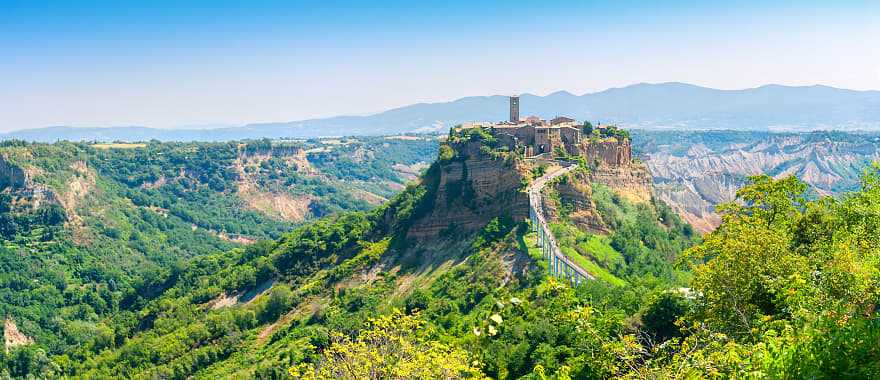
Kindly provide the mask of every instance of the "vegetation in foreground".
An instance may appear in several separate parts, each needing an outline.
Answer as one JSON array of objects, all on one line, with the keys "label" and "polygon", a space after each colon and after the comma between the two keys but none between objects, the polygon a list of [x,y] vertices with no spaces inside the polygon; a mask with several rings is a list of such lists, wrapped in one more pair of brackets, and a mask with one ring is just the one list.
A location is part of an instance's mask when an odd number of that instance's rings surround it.
[{"label": "vegetation in foreground", "polygon": [[[737,193],[739,202],[723,205],[724,223],[681,257],[680,262],[692,270],[691,288],[684,291],[673,289],[639,295],[637,288],[608,286],[597,280],[575,290],[551,278],[535,279],[535,285],[510,294],[495,290],[491,299],[495,304],[483,310],[484,324],[475,323],[473,332],[444,329],[443,318],[425,316],[429,328],[422,329],[437,342],[454,342],[468,351],[479,369],[492,378],[876,378],[880,373],[880,317],[876,314],[880,297],[880,235],[880,176],[876,167],[864,175],[862,190],[835,199],[806,200],[806,185],[793,177],[776,180],[766,176],[751,177],[749,184]],[[296,364],[289,373],[301,376],[304,367],[319,376],[331,373],[342,378],[358,378],[362,375],[339,364],[357,357],[325,349],[316,364]],[[421,364],[438,368],[457,364],[452,355],[449,362],[435,364],[427,359]],[[383,354],[380,347],[369,343],[359,346],[375,355]],[[473,368],[462,365],[456,377],[472,377]],[[401,318],[397,312],[378,320]],[[426,307],[443,300],[429,298]]]}]

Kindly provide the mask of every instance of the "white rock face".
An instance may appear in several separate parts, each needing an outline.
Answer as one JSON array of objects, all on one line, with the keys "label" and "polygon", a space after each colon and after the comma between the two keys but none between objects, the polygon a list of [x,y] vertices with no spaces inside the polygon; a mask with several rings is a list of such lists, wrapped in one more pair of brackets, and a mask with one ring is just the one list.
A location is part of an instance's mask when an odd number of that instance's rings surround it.
[{"label": "white rock face", "polygon": [[648,150],[643,157],[654,178],[657,196],[669,204],[700,231],[706,232],[716,227],[720,220],[714,212],[714,206],[721,202],[733,200],[737,189],[745,183],[747,176],[765,173],[778,178],[790,175],[796,176],[811,186],[812,190],[819,195],[831,195],[858,188],[860,175],[870,162],[880,160],[880,145],[875,138],[862,135],[833,134],[796,134],[743,136],[742,141],[731,142],[720,148],[713,149],[703,144],[695,144],[677,152],[670,146],[659,146]]}]

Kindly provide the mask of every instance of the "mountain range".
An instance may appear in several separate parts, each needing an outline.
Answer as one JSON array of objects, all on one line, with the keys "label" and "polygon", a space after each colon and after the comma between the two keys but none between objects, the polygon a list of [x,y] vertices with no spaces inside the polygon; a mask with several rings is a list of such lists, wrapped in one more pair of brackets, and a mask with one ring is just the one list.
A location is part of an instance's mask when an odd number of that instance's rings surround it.
[{"label": "mountain range", "polygon": [[[642,84],[579,95],[561,91],[542,96],[527,94],[521,95],[521,114],[550,118],[557,115],[565,115],[578,119],[604,123],[616,123],[628,128],[707,130],[715,129],[793,131],[822,130],[880,130],[880,91],[860,91],[821,86],[796,86],[768,85],[744,90],[721,90],[680,83]],[[400,133],[445,131],[451,126],[462,122],[504,120],[508,117],[507,96],[495,95],[467,97],[448,102],[414,104],[367,116],[345,116],[285,122],[249,124],[240,127],[161,129],[145,127],[72,127],[60,126],[23,130],[0,134],[0,138],[47,142],[62,140],[111,141],[141,141],[154,139],[164,141],[221,141],[258,138],[306,138],[332,136],[383,135]]]}]

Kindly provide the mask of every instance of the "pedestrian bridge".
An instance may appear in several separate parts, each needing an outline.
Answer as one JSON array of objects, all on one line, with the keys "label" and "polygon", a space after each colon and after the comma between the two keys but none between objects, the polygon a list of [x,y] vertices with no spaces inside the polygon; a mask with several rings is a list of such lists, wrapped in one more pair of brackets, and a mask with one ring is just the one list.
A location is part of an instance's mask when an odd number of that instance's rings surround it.
[{"label": "pedestrian bridge", "polygon": [[594,280],[595,277],[565,256],[560,249],[550,229],[543,212],[543,201],[542,190],[549,182],[558,177],[566,174],[577,168],[577,164],[565,161],[555,161],[561,168],[545,174],[534,181],[528,188],[530,218],[533,231],[537,234],[537,246],[542,248],[543,258],[548,262],[551,275],[568,280],[574,286],[588,280]]}]

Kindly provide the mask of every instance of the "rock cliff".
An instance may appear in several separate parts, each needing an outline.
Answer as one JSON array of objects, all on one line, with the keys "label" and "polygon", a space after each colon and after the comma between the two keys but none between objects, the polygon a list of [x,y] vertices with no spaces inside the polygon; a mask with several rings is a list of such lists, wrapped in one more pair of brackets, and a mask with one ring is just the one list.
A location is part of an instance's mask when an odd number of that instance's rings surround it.
[{"label": "rock cliff", "polygon": [[580,229],[586,232],[597,234],[606,234],[609,230],[603,221],[593,200],[589,177],[579,170],[568,175],[552,187],[545,188],[545,199],[549,200],[545,203],[545,214],[551,220],[557,220],[561,218],[561,205],[550,196],[553,191],[557,193],[561,202],[571,208],[567,215],[568,219]]},{"label": "rock cliff", "polygon": [[518,220],[528,218],[528,195],[521,190],[525,174],[528,170],[528,165],[522,161],[510,158],[504,158],[481,150],[479,141],[451,144],[456,153],[456,158],[440,163],[438,183],[433,202],[435,206],[428,215],[416,221],[410,229],[408,236],[416,238],[434,236],[459,232],[471,232],[481,228],[492,219],[500,215],[506,215]]},{"label": "rock cliff", "polygon": [[600,165],[593,168],[587,176],[589,182],[599,183],[608,186],[621,196],[634,203],[642,203],[649,202],[653,195],[653,182],[651,174],[647,167],[643,164],[638,162],[631,162],[627,164],[613,165]]},{"label": "rock cliff", "polygon": [[0,191],[8,188],[15,189],[20,189],[25,188],[29,180],[26,172],[22,168],[11,163],[6,156],[0,156]]},{"label": "rock cliff", "polygon": [[[481,228],[494,217],[505,215],[520,221],[528,217],[528,200],[524,185],[532,175],[532,169],[544,165],[553,165],[555,161],[545,158],[534,158],[526,159],[515,153],[504,151],[493,151],[479,141],[459,141],[448,144],[455,153],[454,157],[441,161],[436,180],[437,188],[432,201],[435,206],[428,215],[416,221],[409,231],[409,236],[417,238],[438,236],[460,232],[472,232]],[[634,203],[650,202],[653,195],[652,178],[645,165],[632,160],[629,140],[619,140],[613,138],[582,145],[589,169],[578,170],[560,178],[544,190],[555,192],[559,196],[544,196],[547,200],[560,199],[565,206],[566,217],[583,230],[600,234],[608,232],[592,199],[592,183],[598,183],[607,186],[624,198]],[[561,205],[549,200],[545,205],[545,211],[550,219],[560,218]]]},{"label": "rock cliff", "polygon": [[619,139],[615,137],[611,137],[598,141],[590,139],[581,142],[579,149],[585,157],[589,158],[592,164],[596,164],[614,166],[620,166],[632,164],[632,149],[630,139]]}]

